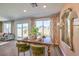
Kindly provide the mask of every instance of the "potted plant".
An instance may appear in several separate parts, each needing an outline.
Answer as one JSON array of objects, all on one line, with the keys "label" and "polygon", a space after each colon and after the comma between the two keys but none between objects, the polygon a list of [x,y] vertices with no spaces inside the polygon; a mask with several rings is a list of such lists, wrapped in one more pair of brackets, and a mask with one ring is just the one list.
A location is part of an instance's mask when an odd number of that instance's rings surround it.
[{"label": "potted plant", "polygon": [[38,32],[39,29],[38,28],[34,26],[31,31],[31,35],[33,39],[37,39],[37,35],[41,33]]}]

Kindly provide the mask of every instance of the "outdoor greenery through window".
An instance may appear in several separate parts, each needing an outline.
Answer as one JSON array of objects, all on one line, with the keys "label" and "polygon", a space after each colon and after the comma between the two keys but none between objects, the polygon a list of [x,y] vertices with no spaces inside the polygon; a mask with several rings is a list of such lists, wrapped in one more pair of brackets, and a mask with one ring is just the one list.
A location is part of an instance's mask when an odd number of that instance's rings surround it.
[{"label": "outdoor greenery through window", "polygon": [[27,37],[28,37],[28,23],[23,23],[21,24],[17,24],[17,38],[21,39]]},{"label": "outdoor greenery through window", "polygon": [[50,20],[37,20],[36,22],[36,26],[39,30],[40,35],[36,35],[39,36],[43,36],[50,37]]}]

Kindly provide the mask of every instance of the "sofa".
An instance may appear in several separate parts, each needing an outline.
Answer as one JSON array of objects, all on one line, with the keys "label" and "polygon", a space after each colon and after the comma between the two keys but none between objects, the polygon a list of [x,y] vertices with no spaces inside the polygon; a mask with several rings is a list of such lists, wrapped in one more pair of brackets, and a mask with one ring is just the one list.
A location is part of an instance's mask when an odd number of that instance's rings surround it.
[{"label": "sofa", "polygon": [[15,40],[15,35],[12,33],[2,33],[4,34],[0,34],[0,41],[6,41],[11,40]]}]

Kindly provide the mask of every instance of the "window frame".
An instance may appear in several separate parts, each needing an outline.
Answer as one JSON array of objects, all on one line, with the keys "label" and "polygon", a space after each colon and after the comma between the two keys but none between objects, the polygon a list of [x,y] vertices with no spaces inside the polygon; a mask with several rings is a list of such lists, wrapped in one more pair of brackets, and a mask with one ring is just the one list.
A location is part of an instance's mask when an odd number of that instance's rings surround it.
[{"label": "window frame", "polygon": [[[21,28],[22,36],[21,38],[23,39],[24,38],[23,33],[23,27],[24,29],[23,24],[27,24],[27,26],[28,28],[29,26],[28,25],[30,24],[26,23],[17,23],[16,26],[16,32],[17,36],[16,34],[18,40],[19,37],[18,36],[17,29],[18,31],[17,27],[18,29],[17,25],[20,24],[23,26]],[[27,34],[29,37],[29,30],[30,29],[26,28],[28,29],[28,34]]]},{"label": "window frame", "polygon": [[[36,21],[42,21],[43,33],[42,37],[44,34],[44,21],[50,21],[50,28],[51,26],[51,19],[49,18],[42,18],[40,19],[36,19],[35,22],[35,27],[36,25]],[[49,34],[51,38],[51,27],[50,29],[50,34]]]}]

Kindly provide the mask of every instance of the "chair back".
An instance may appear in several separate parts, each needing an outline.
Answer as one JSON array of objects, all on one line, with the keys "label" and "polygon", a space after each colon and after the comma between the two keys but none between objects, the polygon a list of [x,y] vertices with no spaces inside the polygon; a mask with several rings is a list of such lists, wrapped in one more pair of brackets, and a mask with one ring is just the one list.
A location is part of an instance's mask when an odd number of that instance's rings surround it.
[{"label": "chair back", "polygon": [[[23,52],[24,53],[24,57],[25,56],[25,52],[29,50],[30,50],[30,45],[29,45],[25,43],[21,43],[23,42],[19,43],[19,41],[17,44],[16,42],[16,46],[18,49],[18,54],[19,56],[20,52]],[[31,53],[30,54],[31,56]]]},{"label": "chair back", "polygon": [[33,56],[44,56],[45,54],[45,47],[41,45],[31,45],[32,51]]},{"label": "chair back", "polygon": [[23,44],[21,43],[22,44],[19,43],[17,44],[16,45],[16,46],[19,50],[20,52],[24,52],[30,49],[30,45],[28,45],[24,43]]}]

